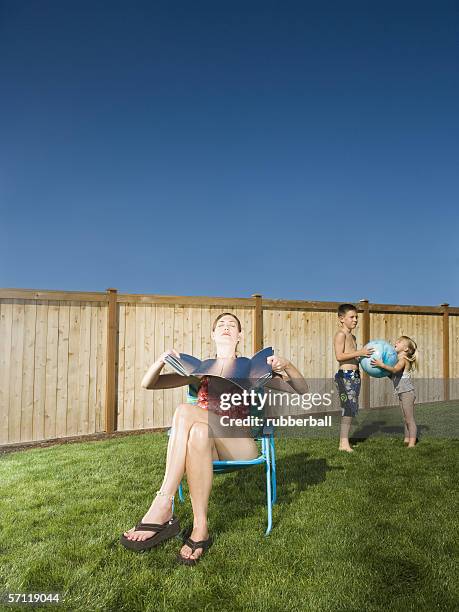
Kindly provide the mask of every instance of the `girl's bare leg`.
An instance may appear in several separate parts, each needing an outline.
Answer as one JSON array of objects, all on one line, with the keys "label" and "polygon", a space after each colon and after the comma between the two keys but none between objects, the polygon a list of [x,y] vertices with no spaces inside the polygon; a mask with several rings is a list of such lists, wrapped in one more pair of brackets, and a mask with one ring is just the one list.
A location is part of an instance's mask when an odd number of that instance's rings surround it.
[{"label": "girl's bare leg", "polygon": [[[142,522],[162,524],[172,517],[172,503],[169,497],[174,496],[185,471],[185,464],[189,434],[191,429],[195,423],[204,423],[207,427],[208,413],[198,406],[187,404],[180,404],[174,414],[171,433],[168,446],[165,475],[160,489],[165,495],[155,497],[149,509],[142,519]],[[153,536],[155,532],[147,531],[136,531],[134,527],[123,534],[130,540],[143,541]]]},{"label": "girl's bare leg", "polygon": [[[186,465],[186,470],[194,516],[193,529],[190,537],[195,541],[200,541],[208,538],[207,511],[213,476],[212,463],[213,457],[222,460],[233,460],[237,459],[244,460],[256,458],[258,454],[258,447],[252,438],[212,438],[211,428],[198,422],[192,428],[190,432]],[[202,549],[198,548],[193,554],[188,546],[184,545],[179,553],[186,558],[197,559],[202,553]],[[214,456],[217,449],[218,457]]]},{"label": "girl's bare leg", "polygon": [[403,407],[403,404],[400,398],[400,408],[402,413],[404,424],[404,444],[408,444],[409,442],[409,433],[407,424]]},{"label": "girl's bare leg", "polygon": [[401,394],[401,399],[404,415],[406,426],[408,430],[408,448],[413,448],[416,443],[417,431],[417,427],[414,418],[414,412],[415,394],[412,390]]}]

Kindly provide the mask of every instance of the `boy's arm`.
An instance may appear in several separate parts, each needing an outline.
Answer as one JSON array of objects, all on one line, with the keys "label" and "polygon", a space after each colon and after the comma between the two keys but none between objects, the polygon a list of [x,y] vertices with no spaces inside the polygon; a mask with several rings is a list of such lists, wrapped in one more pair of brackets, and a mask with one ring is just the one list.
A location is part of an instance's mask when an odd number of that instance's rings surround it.
[{"label": "boy's arm", "polygon": [[399,372],[405,368],[405,358],[402,356],[396,364],[392,366],[385,364],[380,360],[376,359],[371,359],[371,365],[378,367],[387,371],[394,374]]},{"label": "boy's arm", "polygon": [[343,331],[339,330],[335,335],[334,340],[334,347],[336,359],[340,362],[344,362],[348,360],[355,359],[362,356],[370,356],[375,349],[362,349],[347,353],[344,352],[345,348],[345,341],[346,337]]}]

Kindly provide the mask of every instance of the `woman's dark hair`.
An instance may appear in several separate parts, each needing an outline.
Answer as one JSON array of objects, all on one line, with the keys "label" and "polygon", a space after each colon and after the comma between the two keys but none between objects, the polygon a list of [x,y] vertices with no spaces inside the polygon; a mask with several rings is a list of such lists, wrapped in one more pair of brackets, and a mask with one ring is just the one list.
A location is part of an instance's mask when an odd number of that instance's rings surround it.
[{"label": "woman's dark hair", "polygon": [[241,323],[237,316],[232,313],[226,312],[217,316],[212,325],[212,331],[215,331],[215,328],[219,320],[224,316],[229,316],[233,317],[236,321],[238,325],[238,331],[241,332],[242,328]]}]

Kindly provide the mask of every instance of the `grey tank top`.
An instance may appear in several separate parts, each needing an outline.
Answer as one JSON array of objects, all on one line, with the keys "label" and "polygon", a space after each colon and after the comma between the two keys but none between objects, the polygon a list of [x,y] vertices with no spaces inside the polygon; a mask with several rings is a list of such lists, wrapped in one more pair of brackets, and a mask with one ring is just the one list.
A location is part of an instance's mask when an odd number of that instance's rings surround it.
[{"label": "grey tank top", "polygon": [[414,390],[414,386],[412,380],[410,371],[405,369],[401,372],[394,374],[393,373],[391,377],[394,387],[394,391],[397,393],[401,393]]}]

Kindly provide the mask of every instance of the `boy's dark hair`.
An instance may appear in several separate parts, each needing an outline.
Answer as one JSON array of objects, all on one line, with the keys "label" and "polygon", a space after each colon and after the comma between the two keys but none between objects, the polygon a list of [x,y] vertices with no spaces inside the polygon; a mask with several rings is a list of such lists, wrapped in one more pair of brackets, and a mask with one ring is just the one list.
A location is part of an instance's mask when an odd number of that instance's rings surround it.
[{"label": "boy's dark hair", "polygon": [[357,311],[357,309],[353,304],[347,303],[343,303],[345,304],[341,304],[338,308],[338,317],[345,316],[349,311],[353,310]]}]

